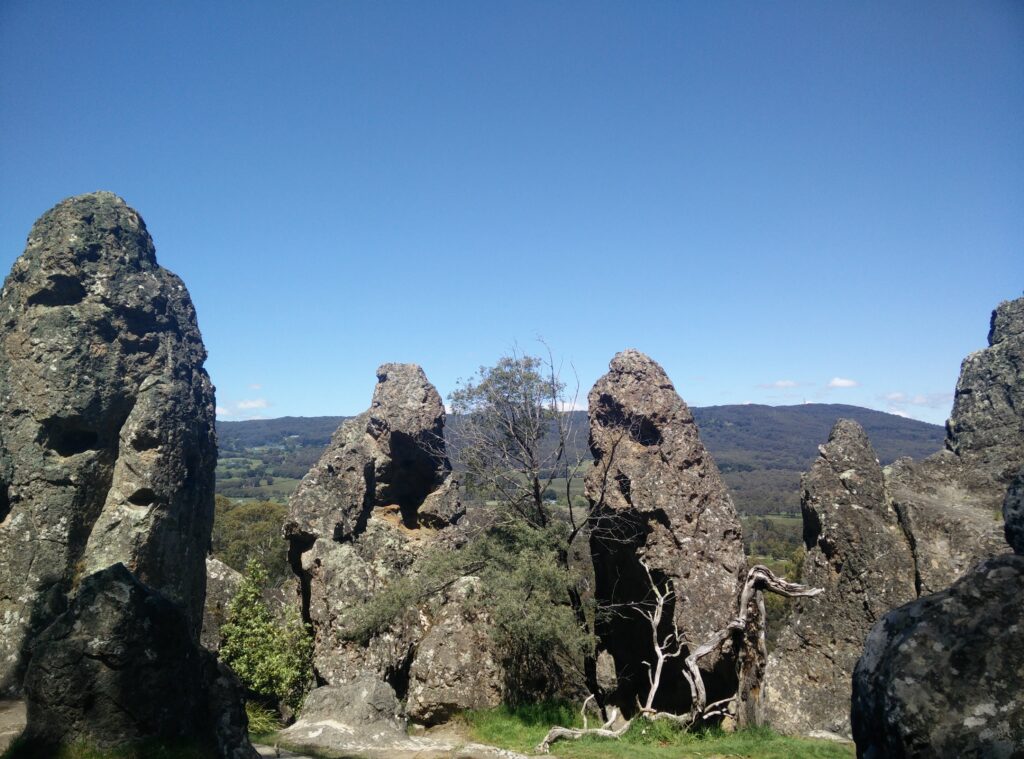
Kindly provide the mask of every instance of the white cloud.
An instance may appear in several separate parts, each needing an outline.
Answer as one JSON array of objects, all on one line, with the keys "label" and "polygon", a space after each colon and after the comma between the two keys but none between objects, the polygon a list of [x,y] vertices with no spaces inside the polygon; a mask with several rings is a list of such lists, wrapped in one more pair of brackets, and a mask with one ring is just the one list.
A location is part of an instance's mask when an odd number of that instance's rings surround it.
[{"label": "white cloud", "polygon": [[224,417],[233,415],[233,412],[225,407],[217,406],[215,412],[217,417]]},{"label": "white cloud", "polygon": [[888,410],[887,408],[888,413],[905,418],[912,418],[907,412],[895,406],[889,406]]},{"label": "white cloud", "polygon": [[856,380],[839,377],[833,377],[829,382],[827,386],[829,388],[849,388],[856,387],[860,384]]},{"label": "white cloud", "polygon": [[270,405],[266,399],[259,398],[261,399],[252,399],[239,401],[236,405],[237,410],[247,410],[268,408]]},{"label": "white cloud", "polygon": [[769,389],[785,389],[798,387],[799,383],[793,380],[787,379],[781,379],[770,383],[759,384],[759,387]]},{"label": "white cloud", "polygon": [[901,392],[892,392],[884,395],[883,398],[888,401],[892,403],[900,403],[906,401],[906,394]]},{"label": "white cloud", "polygon": [[248,385],[249,389],[253,390],[257,390],[257,391],[262,389],[262,385],[258,383],[253,383]]}]

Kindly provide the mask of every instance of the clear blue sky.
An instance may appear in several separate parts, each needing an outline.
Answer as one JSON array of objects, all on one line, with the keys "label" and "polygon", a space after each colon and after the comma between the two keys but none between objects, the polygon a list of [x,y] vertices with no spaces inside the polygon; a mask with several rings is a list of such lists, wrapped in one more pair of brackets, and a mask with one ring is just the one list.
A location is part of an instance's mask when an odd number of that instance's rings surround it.
[{"label": "clear blue sky", "polygon": [[459,378],[540,335],[577,371],[584,394],[616,351],[635,346],[660,361],[690,404],[847,402],[944,421],[962,357],[984,346],[990,309],[1024,291],[1024,3],[1016,2],[208,2],[63,2],[0,1],[0,270],[8,271],[37,216],[66,196],[104,188],[120,194],[146,218],[162,264],[182,276],[195,299],[223,418],[354,413],[367,407],[378,363],[417,361],[445,396]]}]

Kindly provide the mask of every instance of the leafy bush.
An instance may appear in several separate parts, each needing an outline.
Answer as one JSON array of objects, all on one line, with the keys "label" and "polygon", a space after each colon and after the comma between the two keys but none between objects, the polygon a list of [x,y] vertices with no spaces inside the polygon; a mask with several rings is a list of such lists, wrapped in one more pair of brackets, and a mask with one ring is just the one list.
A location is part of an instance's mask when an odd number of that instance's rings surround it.
[{"label": "leafy bush", "polygon": [[281,528],[287,513],[286,506],[270,501],[237,501],[218,495],[215,500],[215,518],[212,539],[212,548],[214,555],[226,564],[239,571],[244,571],[251,556],[261,556],[267,572],[269,583],[276,585],[291,575],[287,560],[287,543],[281,535]]},{"label": "leafy bush", "polygon": [[238,592],[229,604],[226,621],[221,629],[223,640],[220,656],[235,672],[252,693],[267,700],[298,710],[312,676],[312,638],[293,610],[282,626],[275,621],[262,596],[262,590],[267,580],[267,572],[256,559],[248,563],[245,576]]}]

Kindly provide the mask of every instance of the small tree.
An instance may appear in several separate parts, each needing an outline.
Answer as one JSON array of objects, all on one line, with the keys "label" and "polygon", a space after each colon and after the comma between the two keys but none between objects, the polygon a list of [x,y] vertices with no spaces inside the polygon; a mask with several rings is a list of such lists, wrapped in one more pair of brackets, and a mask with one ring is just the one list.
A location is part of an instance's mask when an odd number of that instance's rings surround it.
[{"label": "small tree", "polygon": [[249,561],[239,590],[228,606],[227,619],[221,630],[223,641],[220,651],[220,658],[232,668],[250,692],[266,700],[298,710],[312,676],[312,637],[292,609],[283,624],[277,623],[262,596],[268,573],[256,559]]},{"label": "small tree", "polygon": [[552,515],[545,497],[555,479],[566,476],[568,502],[570,483],[580,464],[579,460],[567,460],[575,448],[572,444],[574,432],[563,410],[576,400],[566,398],[565,387],[552,360],[514,353],[501,358],[493,367],[481,367],[476,376],[459,384],[448,398],[456,419],[450,430],[455,461],[465,470],[466,481],[495,499],[513,515],[541,529],[550,523]]}]

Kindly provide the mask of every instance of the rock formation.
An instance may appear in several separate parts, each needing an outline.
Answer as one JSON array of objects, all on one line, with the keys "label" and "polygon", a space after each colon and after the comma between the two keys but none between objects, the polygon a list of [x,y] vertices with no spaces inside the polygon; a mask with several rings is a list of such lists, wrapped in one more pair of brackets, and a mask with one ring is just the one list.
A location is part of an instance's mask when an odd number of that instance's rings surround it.
[{"label": "rock formation", "polygon": [[856,422],[839,419],[802,484],[802,505],[806,550],[801,583],[825,589],[822,595],[812,600],[797,601],[789,626],[783,630],[768,660],[763,691],[764,716],[773,727],[788,733],[805,733],[820,729],[843,735],[849,734],[849,699],[852,672],[871,626],[887,611],[916,597],[913,555],[886,495],[881,468],[864,430]]},{"label": "rock formation", "polygon": [[[764,688],[765,718],[784,732],[832,731],[849,734],[841,705],[846,700],[858,643],[882,613],[914,598],[942,590],[969,571],[979,561],[1007,550],[998,516],[1001,506],[1007,515],[1006,536],[1011,543],[1017,539],[1011,516],[1020,508],[1020,482],[1006,489],[1024,465],[1024,299],[1001,303],[992,315],[988,347],[964,359],[947,428],[946,449],[919,462],[903,458],[883,470],[882,480],[865,438],[860,445],[863,454],[831,464],[837,439],[831,439],[803,485],[804,532],[808,550],[802,582],[826,587],[826,595],[811,604],[798,604],[769,661]],[[851,438],[838,425],[832,436]],[[830,513],[818,507],[831,501],[836,505]],[[961,591],[968,593],[973,581],[967,580]],[[907,586],[908,566],[913,582]],[[859,493],[847,492],[852,484]]]},{"label": "rock formation", "polygon": [[28,637],[54,619],[81,578],[119,561],[186,611],[190,636],[199,636],[205,584],[204,558],[210,541],[216,456],[213,388],[202,365],[206,356],[191,301],[180,279],[157,264],[153,243],[140,216],[115,195],[102,192],[67,199],[42,216],[32,228],[25,252],[15,263],[0,295],[0,562],[0,691],[18,690]]},{"label": "rock formation", "polygon": [[[647,565],[655,582],[664,589],[669,583],[674,593],[669,619],[676,624],[683,639],[696,646],[725,625],[735,613],[745,569],[740,523],[717,468],[702,444],[692,414],[658,364],[638,351],[628,350],[615,355],[608,371],[589,392],[590,444],[595,461],[584,486],[596,519],[591,536],[597,602],[623,610],[599,623],[598,632],[602,644],[614,659],[618,686],[615,700],[632,708],[636,696],[647,694],[647,670],[642,660],[654,660],[645,643],[651,639],[650,626],[635,610],[652,600],[651,583],[641,561]],[[681,714],[688,706],[690,695],[675,658],[662,680],[657,707]],[[709,703],[717,694],[713,679],[709,687]],[[726,696],[736,685],[734,676],[722,693]],[[701,663],[712,670],[720,663],[709,660]]]},{"label": "rock formation", "polygon": [[241,706],[241,686],[233,675],[193,640],[190,621],[179,606],[139,582],[122,564],[116,564],[87,577],[67,610],[35,638],[25,680],[29,722],[24,736],[31,746],[42,749],[83,741],[101,748],[119,747],[148,740],[193,742],[213,750],[226,759],[254,759],[258,755],[248,742],[246,715]]},{"label": "rock formation", "polygon": [[463,512],[445,451],[443,429],[445,415],[442,400],[419,367],[411,364],[386,364],[380,367],[370,410],[342,424],[319,462],[310,470],[291,499],[284,533],[290,542],[290,560],[302,586],[303,614],[315,632],[314,667],[320,682],[335,686],[369,678],[388,683],[404,699],[408,695],[413,672],[417,690],[410,700],[411,716],[426,722],[442,720],[454,710],[496,705],[501,693],[491,688],[497,677],[492,657],[479,648],[464,656],[456,652],[459,646],[486,642],[467,615],[438,598],[400,611],[396,618],[360,641],[344,639],[340,634],[356,609],[411,571],[429,546],[443,546]]},{"label": "rock formation", "polygon": [[[1015,553],[988,558],[944,591],[913,601],[885,615],[872,629],[853,677],[852,726],[859,757],[871,759],[931,756],[986,757],[1018,757],[1024,749],[1024,698],[1019,687],[1024,673],[1024,602],[1024,557],[1020,544],[1014,544]],[[1022,527],[1019,509],[1020,478],[1007,494],[1007,536],[1018,536]]]},{"label": "rock formation", "polygon": [[919,594],[932,593],[947,587],[981,559],[1005,549],[998,512],[1009,481],[1024,467],[1024,298],[1001,303],[992,314],[988,348],[971,354],[963,361],[947,430],[946,450],[917,463],[903,458],[886,469],[886,486],[914,550]]},{"label": "rock formation", "polygon": [[[214,653],[218,652],[221,644],[221,627],[226,620],[229,606],[240,587],[244,578],[242,574],[213,556],[208,556],[206,560],[207,572],[207,587],[200,641],[204,648]],[[296,585],[296,579],[292,577],[279,586],[272,586],[262,589],[263,600],[278,622],[283,623],[287,620],[290,612],[298,613],[299,594]]]}]

